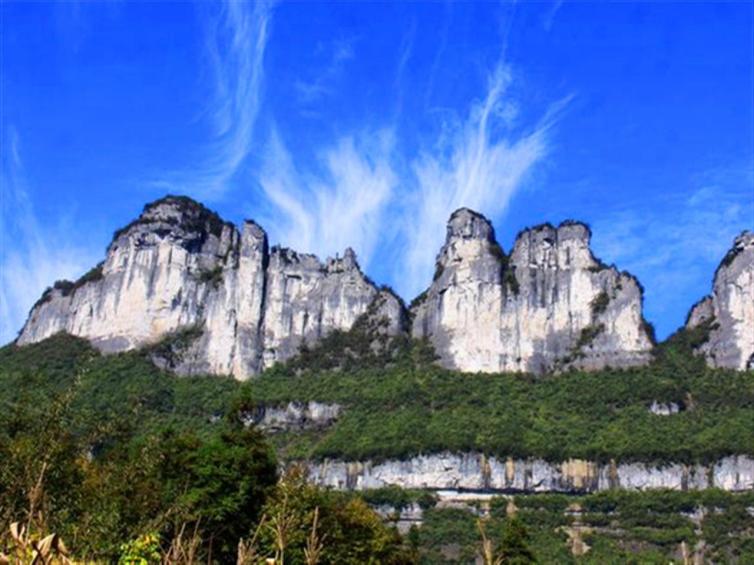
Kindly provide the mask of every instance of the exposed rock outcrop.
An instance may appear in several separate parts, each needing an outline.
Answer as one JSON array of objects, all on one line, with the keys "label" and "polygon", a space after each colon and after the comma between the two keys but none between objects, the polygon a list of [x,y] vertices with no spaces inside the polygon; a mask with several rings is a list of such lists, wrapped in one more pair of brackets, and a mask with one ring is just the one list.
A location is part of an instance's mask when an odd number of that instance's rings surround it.
[{"label": "exposed rock outcrop", "polygon": [[754,232],[746,231],[737,237],[715,272],[712,293],[696,304],[690,311],[686,325],[687,329],[691,330],[699,328],[709,332],[706,341],[698,347],[698,352],[705,356],[709,366],[742,370],[754,368]]},{"label": "exposed rock outcrop", "polygon": [[168,336],[178,335],[185,341],[163,364],[182,374],[205,373],[230,374],[243,379],[295,354],[303,341],[314,342],[334,329],[348,330],[378,297],[380,314],[393,318],[384,325],[392,332],[402,327],[403,306],[393,294],[380,291],[362,274],[352,250],[348,249],[342,258],[329,259],[324,265],[316,257],[277,247],[269,249],[265,231],[255,223],[247,220],[240,231],[191,199],[171,196],[147,205],[139,218],[115,234],[103,264],[74,283],[60,282],[46,292],[34,307],[17,341],[19,345],[38,341],[62,331],[88,339],[104,352],[121,351],[153,344]]},{"label": "exposed rock outcrop", "polygon": [[328,404],[311,401],[307,403],[291,402],[285,405],[277,406],[259,406],[249,417],[249,421],[261,429],[268,432],[291,431],[310,429],[323,428],[333,424],[341,414],[342,408],[339,404]]},{"label": "exposed rock outcrop", "polygon": [[729,456],[709,465],[689,465],[677,463],[658,465],[639,463],[600,463],[578,460],[553,463],[541,460],[503,460],[476,453],[461,454],[441,453],[414,457],[404,461],[364,462],[325,461],[308,463],[310,481],[320,485],[343,489],[359,490],[395,486],[405,488],[448,489],[509,492],[595,492],[615,488],[638,490],[662,488],[677,490],[693,490],[709,488],[718,488],[729,491],[742,491],[754,488],[754,459],[746,456]]},{"label": "exposed rock outcrop", "polygon": [[246,221],[240,230],[189,198],[169,196],[146,206],[142,216],[115,234],[104,262],[75,283],[59,282],[36,303],[17,341],[20,345],[41,340],[61,330],[88,339],[102,351],[110,352],[160,344],[152,353],[159,365],[181,374],[215,373],[245,378],[295,355],[304,341],[310,346],[334,330],[350,330],[361,316],[367,316],[369,327],[392,336],[404,332],[410,324],[413,336],[430,338],[445,366],[466,371],[557,371],[572,367],[588,369],[631,366],[648,362],[652,343],[641,313],[641,287],[632,276],[596,261],[589,248],[590,231],[584,223],[566,222],[555,228],[547,223],[520,233],[509,256],[501,250],[489,220],[467,208],[456,211],[449,220],[446,242],[437,258],[437,271],[430,287],[411,307],[411,325],[401,300],[389,290],[377,288],[361,271],[352,250],[322,264],[315,256],[269,245],[265,231],[253,221]]},{"label": "exposed rock outcrop", "polygon": [[412,304],[413,336],[429,337],[445,366],[466,371],[519,371],[542,372],[574,367],[592,369],[608,366],[621,367],[643,364],[649,360],[652,343],[642,316],[642,290],[636,279],[596,260],[589,249],[590,231],[585,224],[566,221],[556,228],[548,224],[525,230],[517,238],[510,256],[506,256],[496,241],[490,221],[469,209],[459,209],[449,219],[446,241],[439,254],[433,284]]}]

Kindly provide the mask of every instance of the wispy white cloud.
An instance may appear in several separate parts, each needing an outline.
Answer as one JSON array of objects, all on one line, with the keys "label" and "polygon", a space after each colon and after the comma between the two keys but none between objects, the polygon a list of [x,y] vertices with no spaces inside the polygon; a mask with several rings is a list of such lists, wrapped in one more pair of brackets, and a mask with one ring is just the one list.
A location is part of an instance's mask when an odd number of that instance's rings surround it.
[{"label": "wispy white cloud", "polygon": [[[274,229],[272,235],[287,245],[322,255],[331,255],[353,245],[359,255],[363,266],[368,267],[378,243],[396,237],[400,243],[393,268],[396,287],[406,298],[415,295],[429,283],[434,266],[434,255],[443,242],[445,224],[452,211],[463,206],[474,208],[494,217],[502,213],[532,167],[546,155],[548,132],[564,102],[554,106],[540,121],[522,133],[514,134],[512,123],[517,119],[516,106],[504,96],[511,79],[509,70],[500,64],[491,75],[484,96],[472,104],[463,119],[450,121],[442,141],[422,150],[413,157],[397,154],[393,128],[342,138],[320,155],[319,166],[305,171],[298,170],[277,133],[270,140],[260,183],[273,209],[266,220]],[[389,221],[382,220],[389,209]]]},{"label": "wispy white cloud", "polygon": [[651,319],[662,319],[664,324],[660,329],[662,337],[683,323],[683,319],[668,319],[668,313],[676,311],[682,312],[689,307],[688,297],[695,295],[700,298],[710,291],[714,269],[731,245],[735,236],[742,230],[754,228],[754,173],[744,168],[731,168],[706,172],[687,182],[695,188],[656,196],[656,206],[643,206],[638,213],[634,207],[605,214],[594,223],[594,247],[598,255],[635,274],[647,289],[647,310]]},{"label": "wispy white cloud", "polygon": [[395,94],[395,115],[397,119],[403,109],[404,99],[404,95],[403,78],[413,53],[416,30],[416,21],[414,20],[402,40],[399,52],[397,67],[395,74],[394,86]]},{"label": "wispy white cloud", "polygon": [[329,48],[320,47],[320,51],[327,54],[330,60],[321,68],[314,70],[310,76],[297,79],[293,85],[297,95],[299,103],[304,106],[309,106],[335,91],[337,81],[343,73],[346,63],[354,58],[354,40],[342,40],[334,40]]},{"label": "wispy white cloud", "polygon": [[557,112],[567,101],[560,102],[538,123],[528,131],[515,135],[509,127],[516,115],[516,106],[504,96],[512,78],[509,70],[500,63],[489,78],[487,92],[483,98],[472,105],[465,119],[447,133],[440,145],[422,152],[412,165],[416,180],[416,186],[409,209],[405,212],[404,226],[405,248],[403,294],[412,297],[427,285],[434,267],[434,254],[443,242],[445,224],[450,213],[461,206],[478,210],[494,218],[504,212],[512,196],[521,185],[526,175],[547,153],[547,134],[557,116]]},{"label": "wispy white cloud", "polygon": [[545,30],[546,31],[550,31],[552,27],[557,13],[563,5],[564,0],[555,0],[549,8],[545,13],[542,19],[542,24]]},{"label": "wispy white cloud", "polygon": [[[433,269],[433,255],[442,243],[445,222],[452,211],[461,206],[474,207],[493,217],[502,213],[532,167],[546,155],[548,130],[555,120],[555,110],[528,128],[521,128],[517,105],[506,92],[511,80],[510,70],[501,62],[490,75],[486,91],[462,113],[445,114],[441,141],[417,149],[396,136],[400,130],[402,77],[412,53],[415,31],[413,25],[406,34],[396,59],[395,89],[398,110],[383,125],[367,118],[360,128],[325,145],[313,162],[295,162],[286,145],[284,134],[271,133],[253,179],[265,201],[254,213],[259,218],[259,208],[265,209],[273,240],[295,248],[325,256],[340,252],[347,246],[355,247],[365,268],[373,257],[378,240],[398,237],[401,243],[395,268],[402,275],[393,279],[406,298],[416,294],[428,283]],[[207,47],[216,75],[216,95],[213,115],[217,142],[210,158],[193,177],[191,193],[206,199],[222,192],[249,154],[253,128],[260,105],[263,65],[271,8],[269,4],[230,3],[223,7],[222,17],[214,19]],[[320,46],[327,59],[326,65],[293,83],[303,110],[332,92],[346,64],[354,58],[353,40]],[[512,8],[501,21],[502,61],[513,16]],[[390,222],[382,221],[389,208]]]},{"label": "wispy white cloud", "polygon": [[206,51],[214,83],[214,93],[209,112],[213,137],[203,150],[196,166],[184,171],[170,173],[152,184],[168,190],[174,189],[207,200],[213,200],[223,195],[230,187],[230,182],[249,156],[252,146],[252,138],[261,103],[264,77],[264,57],[269,36],[274,2],[260,1],[251,3],[232,1],[208,5],[214,10],[210,13],[204,12],[206,28]]},{"label": "wispy white cloud", "polygon": [[34,211],[26,184],[18,134],[14,128],[7,128],[8,139],[4,141],[1,153],[0,182],[2,189],[2,209],[0,215],[0,343],[5,343],[15,338],[16,334],[23,324],[32,305],[52,282],[59,279],[75,279],[94,264],[101,252],[75,244],[68,236],[68,232],[61,223],[50,225],[40,223]]},{"label": "wispy white cloud", "polygon": [[352,137],[345,137],[319,155],[317,171],[298,171],[279,136],[273,132],[260,179],[263,191],[274,207],[273,217],[267,218],[275,239],[298,250],[317,253],[322,256],[332,255],[350,247],[356,250],[363,265],[367,265],[372,257],[383,222],[383,214],[398,182],[390,161],[394,138],[389,130],[383,130]]},{"label": "wispy white cloud", "polygon": [[427,85],[424,91],[424,106],[428,107],[433,94],[437,74],[444,59],[448,41],[448,36],[450,27],[453,5],[451,1],[447,0],[444,3],[444,11],[443,24],[440,30],[438,45],[428,76]]}]

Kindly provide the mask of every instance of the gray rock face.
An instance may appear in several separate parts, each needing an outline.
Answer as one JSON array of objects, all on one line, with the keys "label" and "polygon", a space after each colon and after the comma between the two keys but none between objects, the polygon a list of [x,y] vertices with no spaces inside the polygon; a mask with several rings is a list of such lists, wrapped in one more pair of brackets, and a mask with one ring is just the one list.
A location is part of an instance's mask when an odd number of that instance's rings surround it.
[{"label": "gray rock face", "polygon": [[323,428],[333,424],[341,414],[342,408],[339,404],[328,404],[311,401],[307,403],[292,402],[281,406],[266,406],[260,407],[250,416],[249,421],[264,431],[273,432],[310,429],[315,428]]},{"label": "gray rock face", "polygon": [[649,361],[652,344],[643,320],[641,288],[635,278],[598,262],[589,249],[590,232],[586,224],[566,222],[557,227],[545,225],[526,230],[519,235],[510,256],[506,256],[495,240],[493,228],[487,218],[467,209],[459,209],[449,219],[446,242],[438,256],[435,278],[428,290],[414,302],[412,334],[416,337],[429,337],[446,367],[468,371],[519,371],[542,372],[575,367],[590,369],[639,365]]},{"label": "gray rock face", "polygon": [[715,272],[712,293],[696,304],[689,313],[686,328],[693,329],[703,326],[709,330],[709,339],[699,347],[699,352],[705,356],[710,366],[742,370],[754,368],[754,233],[745,231],[735,239],[733,246],[728,252]]},{"label": "gray rock face", "polygon": [[[187,197],[168,197],[146,206],[141,217],[115,234],[103,264],[74,283],[58,283],[35,305],[16,343],[36,342],[62,330],[88,339],[104,352],[121,351],[154,344],[169,336],[179,341],[166,358],[157,358],[161,365],[181,374],[214,373],[246,378],[294,355],[305,341],[310,346],[335,329],[348,330],[364,314],[379,331],[394,335],[405,331],[410,322],[400,299],[388,290],[380,290],[362,274],[352,250],[323,263],[314,256],[279,247],[270,248],[263,228],[247,220],[240,230]],[[412,309],[411,334],[431,339],[445,366],[467,371],[555,371],[573,367],[590,369],[646,363],[652,345],[641,317],[641,289],[633,277],[598,263],[589,249],[589,228],[569,221],[556,228],[546,224],[521,232],[509,257],[502,252],[488,219],[466,208],[452,214],[432,285]]]},{"label": "gray rock face", "polygon": [[387,331],[397,331],[403,327],[403,306],[394,295],[377,289],[361,272],[352,249],[346,250],[344,256],[321,263],[315,256],[300,254],[286,248],[268,248],[267,236],[260,226],[248,220],[240,231],[192,200],[180,197],[168,197],[146,206],[142,216],[115,235],[102,266],[75,283],[58,283],[35,305],[17,341],[19,345],[39,341],[61,331],[86,338],[104,352],[121,351],[153,344],[170,334],[196,328],[171,368],[182,374],[205,373],[230,374],[243,379],[295,354],[303,341],[312,343],[335,329],[347,330],[378,299],[380,315],[388,316]]},{"label": "gray rock face", "polygon": [[675,463],[659,466],[641,463],[599,463],[577,460],[554,463],[538,460],[502,460],[476,453],[457,454],[440,453],[432,455],[418,456],[404,461],[362,462],[325,461],[308,463],[309,479],[316,484],[341,489],[359,490],[395,486],[408,488],[511,492],[594,492],[616,488],[639,490],[663,488],[683,491],[710,488],[718,488],[729,491],[742,491],[754,488],[754,459],[746,456],[734,456],[726,457],[711,465],[688,465]]},{"label": "gray rock face", "polygon": [[398,508],[388,505],[378,505],[372,509],[384,520],[392,523],[402,535],[407,534],[413,526],[421,526],[423,522],[424,510],[419,504],[414,502],[403,508]]}]

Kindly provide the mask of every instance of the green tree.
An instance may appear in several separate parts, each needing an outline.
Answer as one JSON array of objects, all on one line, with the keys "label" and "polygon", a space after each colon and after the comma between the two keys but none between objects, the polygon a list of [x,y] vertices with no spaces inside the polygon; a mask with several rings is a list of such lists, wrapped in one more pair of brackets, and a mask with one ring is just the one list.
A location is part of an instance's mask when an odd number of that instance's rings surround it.
[{"label": "green tree", "polygon": [[404,546],[401,538],[397,531],[385,525],[380,517],[361,499],[350,494],[322,489],[307,483],[304,471],[295,468],[283,478],[264,508],[258,540],[258,552],[276,562],[294,565],[311,563],[312,548],[319,548],[317,563],[321,565],[334,564],[399,564],[415,562],[415,553]]},{"label": "green tree", "polygon": [[529,540],[528,532],[521,522],[521,521],[514,517],[506,518],[504,525],[498,553],[501,559],[501,563],[505,565],[522,565],[536,563],[535,557],[528,544]]}]

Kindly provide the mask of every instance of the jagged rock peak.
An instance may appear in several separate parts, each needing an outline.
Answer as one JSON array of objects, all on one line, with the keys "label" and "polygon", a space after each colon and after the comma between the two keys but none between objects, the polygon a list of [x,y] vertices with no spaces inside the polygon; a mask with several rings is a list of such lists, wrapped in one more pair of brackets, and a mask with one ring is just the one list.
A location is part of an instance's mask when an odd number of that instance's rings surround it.
[{"label": "jagged rock peak", "polygon": [[210,210],[198,202],[186,196],[168,195],[145,205],[140,216],[123,228],[116,231],[113,237],[113,244],[123,236],[127,236],[135,230],[147,232],[151,231],[161,235],[186,233],[195,235],[200,234],[213,235],[220,238],[224,229],[235,229],[232,223],[224,221],[216,212]]},{"label": "jagged rock peak", "polygon": [[455,239],[480,239],[494,241],[495,237],[494,233],[494,229],[490,221],[483,215],[467,208],[460,208],[451,214],[447,226],[447,233],[446,242],[450,242]]},{"label": "jagged rock peak", "polygon": [[562,221],[556,228],[551,222],[546,222],[522,229],[517,235],[516,240],[528,234],[541,234],[542,237],[561,235],[565,237],[571,237],[579,239],[583,239],[589,243],[592,234],[591,229],[587,223],[581,221],[570,219]]},{"label": "jagged rock peak", "polygon": [[702,328],[707,334],[707,340],[698,348],[698,352],[704,355],[709,366],[742,370],[754,368],[754,233],[747,230],[736,237],[731,248],[726,254],[717,268],[714,275],[712,293],[696,303],[688,314],[686,329]]},{"label": "jagged rock peak", "polygon": [[719,275],[720,271],[729,267],[743,256],[743,260],[740,266],[744,268],[751,263],[751,254],[754,253],[754,232],[749,230],[745,230],[735,237],[732,247],[727,252],[715,272],[715,278]]},{"label": "jagged rock peak", "polygon": [[510,256],[506,256],[494,238],[494,231],[486,217],[462,208],[451,216],[448,227],[448,237],[438,256],[433,284],[412,303],[413,336],[430,338],[445,366],[466,371],[518,371],[545,372],[573,367],[596,369],[609,365],[621,367],[647,363],[652,344],[641,313],[642,289],[633,277],[609,267],[595,259],[589,247],[590,228],[581,222],[567,221],[555,227],[548,223],[524,230],[517,236]]},{"label": "jagged rock peak", "polygon": [[355,251],[349,247],[345,249],[343,257],[336,256],[335,258],[328,258],[326,265],[327,271],[332,273],[336,272],[351,271],[360,271],[360,267],[358,263]]},{"label": "jagged rock peak", "polygon": [[[498,280],[505,256],[495,239],[494,229],[490,221],[482,215],[467,208],[461,208],[452,213],[447,223],[446,240],[436,258],[436,267],[433,279],[443,286],[456,282],[460,279],[472,279],[490,281]],[[440,288],[434,289],[439,292]]]},{"label": "jagged rock peak", "polygon": [[[36,303],[17,341],[19,345],[38,341],[61,331],[89,339],[100,350],[112,352],[153,345],[166,339],[181,345],[157,348],[170,353],[162,365],[183,374],[214,373],[246,378],[295,354],[304,341],[311,345],[335,329],[348,330],[368,308],[380,291],[360,270],[353,249],[323,264],[316,256],[280,247],[269,249],[265,231],[253,221],[245,221],[241,231],[200,204],[186,197],[168,196],[145,206],[141,216],[116,233],[102,265],[75,283],[57,284]],[[391,296],[385,296],[383,314],[389,318],[388,330],[403,328],[403,306]]]},{"label": "jagged rock peak", "polygon": [[591,230],[588,225],[582,222],[571,220],[566,220],[556,227],[549,223],[542,224],[522,230],[517,236],[511,254],[511,263],[515,266],[520,267],[537,266],[562,269],[573,268],[585,268],[595,270],[608,267],[595,258],[590,248]]},{"label": "jagged rock peak", "polygon": [[172,217],[187,217],[213,216],[220,219],[216,212],[210,210],[202,204],[190,197],[178,195],[166,195],[166,196],[146,204],[140,217],[144,219],[149,218]]}]

